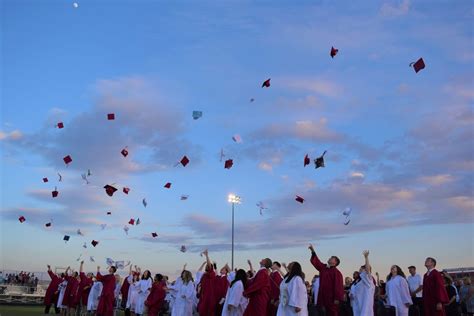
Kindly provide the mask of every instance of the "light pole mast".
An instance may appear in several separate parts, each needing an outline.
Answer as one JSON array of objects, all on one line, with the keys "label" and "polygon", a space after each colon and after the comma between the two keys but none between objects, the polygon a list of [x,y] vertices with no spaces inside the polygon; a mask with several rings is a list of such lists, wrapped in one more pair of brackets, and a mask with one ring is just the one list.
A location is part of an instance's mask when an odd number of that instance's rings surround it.
[{"label": "light pole mast", "polygon": [[233,194],[229,194],[228,199],[228,203],[229,201],[232,205],[232,237],[231,256],[231,269],[234,270],[234,214],[235,204],[240,204],[241,199],[240,198],[240,197]]}]

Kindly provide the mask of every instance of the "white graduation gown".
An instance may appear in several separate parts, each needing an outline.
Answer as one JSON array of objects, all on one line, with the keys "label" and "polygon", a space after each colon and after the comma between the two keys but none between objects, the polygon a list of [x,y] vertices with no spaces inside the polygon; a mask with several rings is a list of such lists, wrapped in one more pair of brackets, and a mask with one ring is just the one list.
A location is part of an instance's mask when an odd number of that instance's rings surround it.
[{"label": "white graduation gown", "polygon": [[138,284],[138,293],[135,311],[136,314],[144,314],[145,308],[145,304],[144,304],[150,292],[152,285],[152,280],[153,279],[149,278],[148,279],[144,279],[139,281]]},{"label": "white graduation gown", "polygon": [[68,282],[65,279],[63,282],[59,284],[58,288],[59,292],[59,295],[57,303],[57,307],[60,308],[67,308],[67,306],[62,305],[63,300],[65,292],[67,285]]},{"label": "white graduation gown", "polygon": [[402,277],[398,275],[394,277],[392,277],[386,284],[387,305],[395,306],[396,310],[396,316],[408,316],[409,308],[405,306],[406,303],[413,304],[410,294],[408,284],[405,278]]},{"label": "white graduation gown", "polygon": [[138,298],[138,282],[134,282],[136,283],[131,283],[129,288],[127,302],[125,307],[131,311],[135,312],[137,302]]},{"label": "white graduation gown", "polygon": [[350,290],[351,296],[351,303],[353,311],[353,316],[373,316],[374,314],[373,308],[374,304],[374,298],[375,286],[373,281],[373,277],[369,274],[364,271],[360,275],[360,281],[352,286]]},{"label": "white graduation gown", "polygon": [[193,304],[194,300],[193,299],[196,295],[195,287],[194,283],[190,281],[186,284],[182,283],[175,284],[176,297],[173,306],[171,316],[193,316]]},{"label": "white graduation gown", "polygon": [[313,296],[314,303],[316,306],[318,295],[320,284],[320,279],[319,277],[315,279],[312,285],[312,288]]},{"label": "white graduation gown", "polygon": [[89,311],[93,311],[97,310],[97,307],[99,302],[99,298],[101,294],[103,286],[102,282],[96,281],[93,284],[89,293],[87,305],[87,310]]},{"label": "white graduation gown", "polygon": [[[242,316],[248,304],[248,299],[243,296],[244,287],[242,282],[240,280],[236,282],[228,289],[223,307],[222,316]],[[233,306],[230,312],[228,309],[229,304]]]},{"label": "white graduation gown", "polygon": [[[291,316],[295,315],[300,316],[308,316],[308,311],[307,306],[308,302],[307,291],[306,287],[301,277],[298,276],[294,276],[289,283],[286,283],[286,277],[280,284],[280,302],[278,307],[277,316]],[[298,307],[302,310],[296,314],[295,307]]]}]

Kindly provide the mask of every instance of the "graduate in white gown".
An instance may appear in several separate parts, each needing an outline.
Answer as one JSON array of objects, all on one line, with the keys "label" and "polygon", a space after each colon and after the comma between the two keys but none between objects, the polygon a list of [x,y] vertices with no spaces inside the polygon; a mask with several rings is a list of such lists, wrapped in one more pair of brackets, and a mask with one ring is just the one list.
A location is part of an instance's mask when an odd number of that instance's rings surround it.
[{"label": "graduate in white gown", "polygon": [[248,299],[243,296],[244,287],[247,281],[247,275],[245,270],[239,269],[232,277],[232,281],[230,282],[230,286],[227,292],[222,312],[222,316],[242,316],[246,308],[248,303]]},{"label": "graduate in white gown", "polygon": [[388,305],[395,306],[396,310],[396,316],[408,316],[409,310],[409,306],[413,304],[410,294],[409,290],[408,283],[403,272],[399,266],[393,265],[391,268],[391,273],[388,275],[386,285],[386,296]]},{"label": "graduate in white gown", "polygon": [[151,290],[152,285],[152,281],[151,274],[149,270],[145,270],[140,281],[138,283],[137,290],[138,288],[138,293],[136,305],[135,309],[135,313],[137,316],[139,315],[143,315],[145,311],[145,301],[147,298]]},{"label": "graduate in white gown", "polygon": [[304,282],[304,275],[301,266],[298,262],[293,262],[288,265],[289,272],[280,284],[280,296],[277,316],[291,316],[295,315],[300,316],[308,316],[308,310],[307,306],[308,302],[308,298],[306,286]]},{"label": "graduate in white gown", "polygon": [[195,286],[193,280],[192,275],[190,271],[186,270],[182,272],[182,276],[180,281],[177,280],[174,286],[175,295],[176,295],[175,301],[173,305],[171,316],[193,316],[193,305],[194,301],[193,297],[196,296]]},{"label": "graduate in white gown", "polygon": [[351,287],[350,295],[353,312],[353,316],[374,316],[374,311],[373,307],[374,305],[374,301],[375,285],[373,276],[371,274],[371,267],[369,263],[369,251],[365,250],[363,253],[365,260],[365,264],[360,267],[359,271],[360,277],[360,281]]},{"label": "graduate in white gown", "polygon": [[65,292],[67,285],[67,280],[64,280],[63,282],[59,284],[58,288],[59,294],[57,305],[58,308],[63,309],[68,307],[62,304],[64,297]]},{"label": "graduate in white gown", "polygon": [[133,279],[129,280],[130,286],[129,286],[127,303],[126,304],[126,309],[130,310],[131,312],[135,313],[136,305],[138,297],[138,287],[140,279],[139,278],[139,273],[133,273],[131,277]]},{"label": "graduate in white gown", "polygon": [[87,304],[87,311],[92,312],[96,311],[99,302],[99,298],[101,294],[103,286],[102,282],[97,281],[94,276],[93,280],[93,284],[89,293]]}]

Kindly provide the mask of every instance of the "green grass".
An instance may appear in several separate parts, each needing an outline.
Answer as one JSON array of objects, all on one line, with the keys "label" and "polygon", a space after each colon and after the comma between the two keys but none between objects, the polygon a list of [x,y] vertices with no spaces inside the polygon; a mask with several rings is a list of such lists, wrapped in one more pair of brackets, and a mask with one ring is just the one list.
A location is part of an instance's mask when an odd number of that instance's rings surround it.
[{"label": "green grass", "polygon": [[0,305],[0,316],[13,316],[34,315],[43,315],[44,310],[44,306],[22,306],[4,305]]}]

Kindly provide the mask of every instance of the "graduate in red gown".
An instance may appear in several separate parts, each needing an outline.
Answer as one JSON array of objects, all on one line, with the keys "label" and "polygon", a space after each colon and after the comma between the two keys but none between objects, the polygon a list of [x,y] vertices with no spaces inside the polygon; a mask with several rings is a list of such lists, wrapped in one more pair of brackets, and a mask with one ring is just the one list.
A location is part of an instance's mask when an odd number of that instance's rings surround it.
[{"label": "graduate in red gown", "polygon": [[114,293],[116,285],[116,279],[114,274],[117,270],[115,266],[111,266],[108,271],[110,273],[104,276],[100,272],[100,265],[97,268],[97,276],[96,274],[97,281],[101,282],[103,285],[102,293],[101,294],[97,309],[97,316],[113,316],[114,312],[115,293]]},{"label": "graduate in red gown", "polygon": [[270,274],[270,294],[269,298],[270,298],[269,302],[267,316],[276,316],[278,309],[280,293],[280,284],[283,279],[282,275],[280,271],[281,265],[279,262],[275,261],[271,267],[272,271]]},{"label": "graduate in red gown", "polygon": [[[126,308],[128,299],[128,294],[130,286],[129,277],[125,277],[121,287],[120,290],[121,296],[122,294],[121,306],[124,310],[125,312],[125,316],[127,316],[131,315],[130,313],[130,309],[128,309]],[[132,276],[132,265],[130,262],[129,275],[130,276]]]},{"label": "graduate in red gown", "polygon": [[161,274],[155,274],[154,282],[152,286],[151,291],[146,300],[145,304],[148,308],[148,316],[158,316],[163,307],[165,301],[166,291],[166,285]]},{"label": "graduate in red gown", "polygon": [[222,314],[222,310],[224,303],[225,298],[229,287],[228,274],[230,272],[230,268],[227,263],[225,266],[221,268],[220,273],[220,275],[215,278],[215,294],[216,298],[215,299],[217,303],[216,306],[216,315],[220,315]]},{"label": "graduate in red gown", "polygon": [[50,307],[54,304],[54,306],[56,314],[60,313],[59,312],[59,309],[56,305],[58,297],[58,288],[59,284],[63,281],[62,277],[60,277],[53,273],[50,265],[47,265],[48,271],[48,273],[51,279],[51,281],[47,289],[44,299],[45,310],[44,312],[45,314],[49,314]]},{"label": "graduate in red gown", "polygon": [[216,275],[214,267],[209,258],[207,248],[203,253],[206,258],[206,265],[205,272],[200,281],[199,288],[199,302],[197,308],[200,316],[215,316],[215,308],[217,303],[215,293],[215,283]]},{"label": "graduate in red gown", "polygon": [[92,273],[88,273],[86,276],[84,272],[83,271],[83,267],[84,261],[81,261],[79,273],[79,282],[77,291],[75,299],[75,302],[76,306],[81,306],[81,311],[83,311],[87,309],[87,303],[90,290],[91,287],[93,282],[92,277]]},{"label": "graduate in red gown", "polygon": [[269,301],[270,289],[270,283],[269,270],[272,265],[271,259],[265,258],[260,261],[260,269],[253,278],[248,280],[247,287],[242,294],[249,299],[249,302],[243,316],[267,315],[267,309]]},{"label": "graduate in red gown", "polygon": [[430,257],[425,260],[425,266],[428,270],[423,279],[423,294],[422,298],[424,315],[427,316],[445,316],[444,304],[448,303],[449,299],[446,290],[443,279],[439,271],[436,270],[436,260]]},{"label": "graduate in red gown", "polygon": [[340,262],[339,258],[335,256],[330,257],[327,263],[327,265],[321,262],[315,252],[313,245],[310,244],[309,248],[312,255],[310,261],[315,268],[320,272],[320,285],[318,293],[317,305],[323,308],[326,312],[326,316],[338,316],[339,312],[339,304],[343,301],[344,295],[343,277],[341,273],[337,268]]},{"label": "graduate in red gown", "polygon": [[76,293],[78,288],[79,280],[78,281],[79,276],[78,272],[73,272],[71,276],[68,275],[70,268],[69,266],[66,270],[66,274],[65,278],[67,281],[67,285],[64,294],[64,296],[62,304],[63,306],[67,306],[68,312],[67,310],[67,314],[71,314],[75,313],[75,308],[76,306],[75,301]]}]

